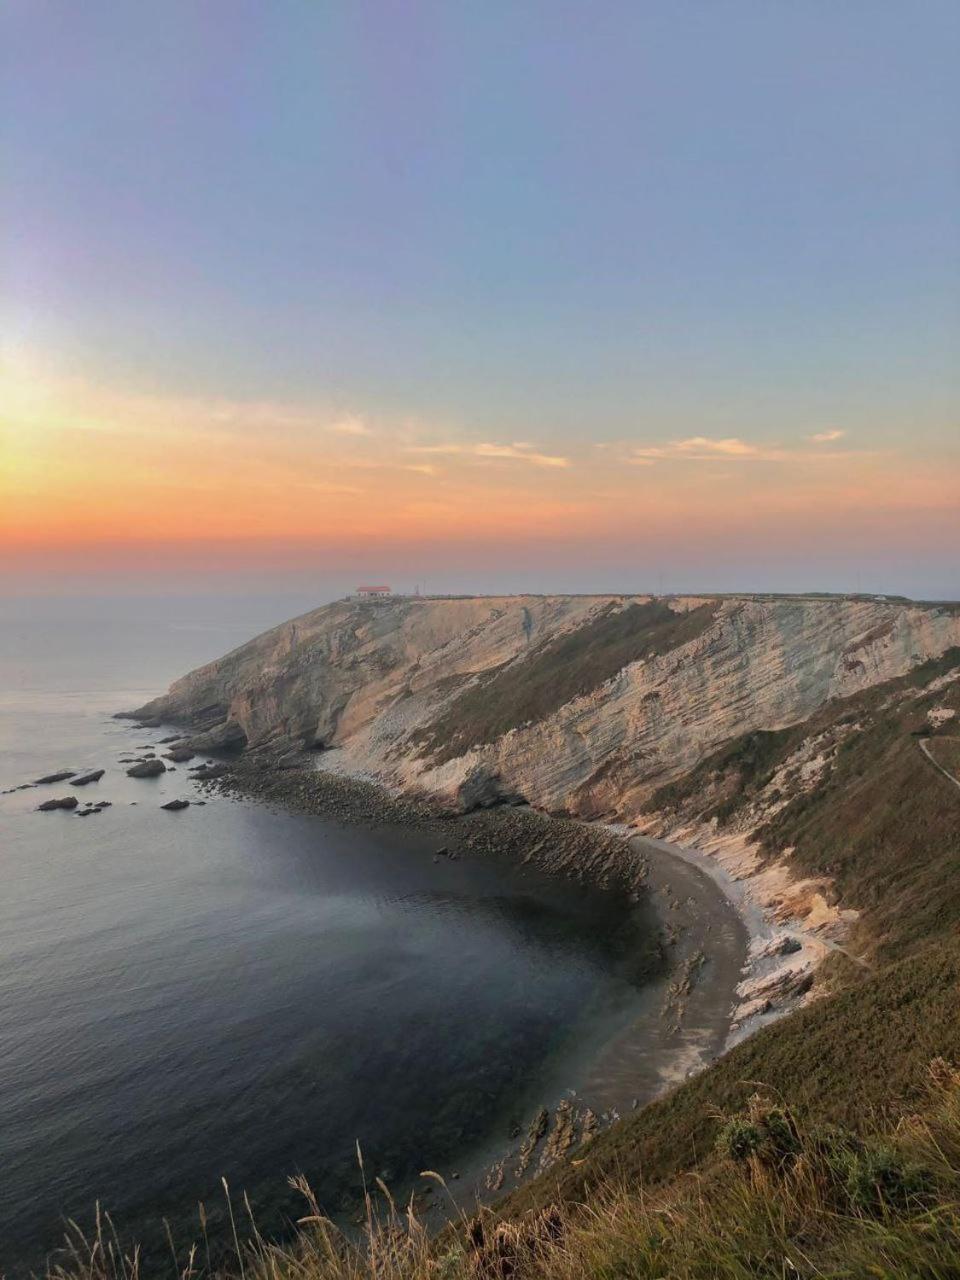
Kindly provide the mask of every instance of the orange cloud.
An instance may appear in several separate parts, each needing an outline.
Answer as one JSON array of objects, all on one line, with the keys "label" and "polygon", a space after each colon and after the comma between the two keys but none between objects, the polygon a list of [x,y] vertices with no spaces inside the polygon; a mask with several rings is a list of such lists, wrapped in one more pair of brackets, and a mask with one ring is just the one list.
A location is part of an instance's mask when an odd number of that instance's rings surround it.
[{"label": "orange cloud", "polygon": [[466,444],[462,443],[446,443],[440,444],[408,446],[408,451],[416,453],[517,461],[539,467],[556,468],[567,468],[571,464],[567,457],[544,454],[536,451],[532,445],[524,443],[501,444],[493,443]]},{"label": "orange cloud", "polygon": [[[769,446],[754,445],[736,437],[716,438],[696,436],[657,446],[635,448],[630,451],[627,461],[636,466],[650,466],[662,461],[681,461],[708,462],[712,461],[785,462],[828,460],[832,462],[845,457],[868,457],[869,451],[825,451],[808,448],[796,448],[777,445]],[[809,441],[818,444],[833,442],[846,435],[842,430],[830,430],[809,437]]]}]

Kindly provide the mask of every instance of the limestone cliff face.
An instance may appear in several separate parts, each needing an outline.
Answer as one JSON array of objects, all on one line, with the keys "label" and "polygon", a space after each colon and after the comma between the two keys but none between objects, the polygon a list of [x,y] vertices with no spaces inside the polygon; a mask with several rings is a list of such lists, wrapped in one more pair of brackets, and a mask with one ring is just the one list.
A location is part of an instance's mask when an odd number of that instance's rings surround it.
[{"label": "limestone cliff face", "polygon": [[197,745],[256,748],[322,744],[337,751],[327,759],[337,769],[410,789],[424,790],[463,807],[516,794],[547,810],[633,820],[654,788],[684,773],[725,740],[756,728],[780,728],[806,719],[824,703],[896,676],[960,643],[960,614],[954,609],[892,601],[802,597],[689,598],[531,596],[336,602],[283,624],[176,682],[168,693],[138,712],[193,726]]}]

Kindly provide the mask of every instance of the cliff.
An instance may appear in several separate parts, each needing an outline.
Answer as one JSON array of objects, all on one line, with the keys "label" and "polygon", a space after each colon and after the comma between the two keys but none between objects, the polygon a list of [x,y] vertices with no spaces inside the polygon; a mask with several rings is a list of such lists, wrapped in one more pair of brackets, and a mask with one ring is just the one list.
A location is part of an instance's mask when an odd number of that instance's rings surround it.
[{"label": "cliff", "polygon": [[407,790],[421,790],[464,809],[513,795],[549,811],[635,822],[657,790],[686,774],[725,742],[755,730],[773,731],[804,722],[826,704],[902,676],[960,642],[960,612],[952,607],[858,598],[777,597],[701,598],[523,596],[338,601],[283,624],[176,682],[168,693],[136,713],[190,725],[197,747],[257,750],[319,745],[336,750],[336,769]]}]

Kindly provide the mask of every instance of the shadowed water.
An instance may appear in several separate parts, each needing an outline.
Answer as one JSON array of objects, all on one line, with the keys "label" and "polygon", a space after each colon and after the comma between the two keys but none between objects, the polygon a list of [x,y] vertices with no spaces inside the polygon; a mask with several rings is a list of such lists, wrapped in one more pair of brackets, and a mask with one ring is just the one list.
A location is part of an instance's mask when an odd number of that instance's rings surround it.
[{"label": "shadowed water", "polygon": [[274,1232],[300,1207],[285,1186],[286,1174],[305,1172],[327,1210],[350,1215],[360,1186],[354,1144],[362,1145],[367,1169],[399,1187],[427,1166],[452,1173],[477,1150],[495,1148],[583,1055],[583,1047],[628,1026],[642,999],[624,954],[636,942],[637,920],[618,899],[504,865],[433,858],[429,841],[397,832],[365,833],[220,798],[174,815],[158,807],[171,797],[196,797],[183,767],[155,781],[128,780],[118,757],[159,737],[109,717],[160,691],[173,676],[224,651],[294,610],[288,602],[83,602],[6,602],[0,615],[0,786],[8,787],[61,767],[108,769],[103,781],[76,794],[113,805],[95,818],[34,811],[39,799],[70,792],[69,783],[0,796],[0,1266],[35,1266],[61,1236],[64,1215],[88,1220],[98,1197],[133,1234],[153,1240],[160,1215],[169,1217],[180,1240],[194,1238],[196,1201],[206,1200],[216,1233],[222,1220],[220,1177],[249,1193],[263,1229]]}]

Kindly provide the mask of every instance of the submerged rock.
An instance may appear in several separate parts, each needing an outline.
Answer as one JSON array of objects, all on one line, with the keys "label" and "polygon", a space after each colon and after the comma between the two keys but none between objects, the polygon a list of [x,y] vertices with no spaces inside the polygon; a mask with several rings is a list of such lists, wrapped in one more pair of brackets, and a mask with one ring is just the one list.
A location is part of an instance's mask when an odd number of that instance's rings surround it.
[{"label": "submerged rock", "polygon": [[162,761],[158,759],[151,759],[135,764],[126,771],[128,776],[135,778],[149,778],[158,776],[166,771],[166,767]]},{"label": "submerged rock", "polygon": [[79,802],[76,796],[68,796],[55,799],[51,799],[44,802],[39,805],[37,811],[42,812],[51,811],[60,809],[67,810],[72,810],[78,807]]},{"label": "submerged rock", "polygon": [[105,769],[98,769],[72,779],[73,786],[84,786],[89,784],[98,782],[105,774]]},{"label": "submerged rock", "polygon": [[63,770],[39,778],[34,781],[34,785],[43,785],[52,784],[73,778],[76,772],[72,770]]},{"label": "submerged rock", "polygon": [[179,811],[189,807],[190,803],[188,800],[180,799],[175,799],[161,805],[161,809],[169,811]]}]

